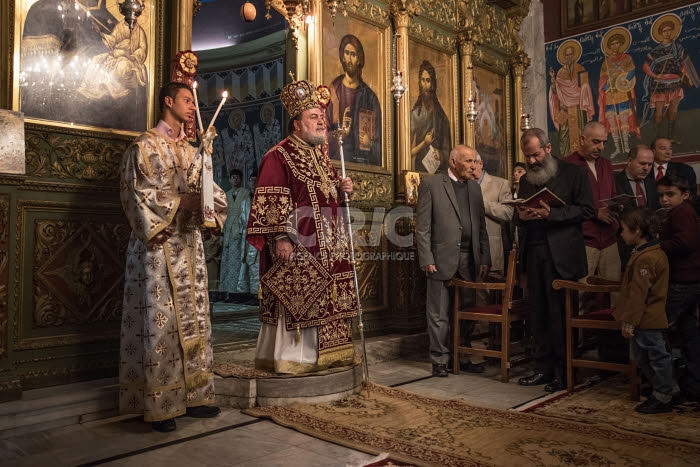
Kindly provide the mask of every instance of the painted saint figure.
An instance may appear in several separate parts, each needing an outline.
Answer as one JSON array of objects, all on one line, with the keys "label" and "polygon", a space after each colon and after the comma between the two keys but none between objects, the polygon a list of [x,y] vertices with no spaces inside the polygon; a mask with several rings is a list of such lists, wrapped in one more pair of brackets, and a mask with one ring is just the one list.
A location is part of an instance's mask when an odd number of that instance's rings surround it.
[{"label": "painted saint figure", "polygon": [[257,170],[254,150],[253,135],[249,126],[246,122],[246,116],[244,110],[240,108],[235,108],[229,115],[228,121],[229,127],[221,132],[221,138],[227,167],[229,172],[235,168],[242,172],[242,180],[245,179]]},{"label": "painted saint figure", "polygon": [[[653,119],[655,137],[666,137],[674,141],[675,124],[677,120],[679,103],[684,97],[683,83],[694,86],[699,84],[692,62],[686,56],[685,49],[677,39],[680,34],[682,26],[680,18],[672,13],[659,17],[651,27],[651,36],[659,45],[650,51],[643,66],[644,74],[644,109],[642,126]],[[661,128],[664,117],[667,117],[667,128],[665,132]]]},{"label": "painted saint figure", "polygon": [[601,48],[605,56],[600,73],[598,92],[599,120],[611,135],[615,146],[615,150],[609,157],[613,160],[619,155],[626,156],[630,149],[629,136],[633,132],[638,139],[642,139],[636,119],[636,97],[634,89],[636,83],[634,62],[629,54],[625,53],[630,45],[631,41],[631,34],[626,28],[616,27],[607,32],[601,42]]},{"label": "painted saint figure", "polygon": [[[382,165],[382,124],[381,111],[378,98],[374,92],[362,78],[362,71],[365,65],[365,56],[364,49],[359,39],[355,35],[347,34],[341,40],[339,48],[339,58],[345,73],[335,78],[330,86],[331,100],[326,110],[329,128],[334,129],[342,124],[346,110],[349,109],[348,115],[351,119],[349,134],[343,139],[343,153],[346,161],[373,165]],[[334,159],[340,159],[338,145],[330,144],[330,156]]]},{"label": "painted saint figure", "polygon": [[450,123],[437,97],[437,85],[435,69],[429,61],[424,60],[419,67],[419,89],[420,93],[410,115],[411,156],[415,170],[423,172],[435,173],[437,169],[447,170],[449,155],[451,148]]},{"label": "painted saint figure", "polygon": [[280,141],[282,136],[280,122],[275,116],[275,109],[273,103],[267,102],[261,106],[260,114],[261,124],[257,123],[253,125],[253,132],[255,145],[256,161],[256,168],[259,167],[263,157],[275,144]]},{"label": "painted saint figure", "polygon": [[578,63],[582,53],[582,47],[578,41],[571,39],[561,44],[557,52],[558,61],[562,66],[555,75],[554,70],[550,68],[549,73],[551,80],[549,95],[549,111],[555,127],[559,134],[559,154],[566,155],[579,149],[580,131],[584,125],[593,119],[595,113],[594,102],[588,78],[588,73],[584,66]]}]

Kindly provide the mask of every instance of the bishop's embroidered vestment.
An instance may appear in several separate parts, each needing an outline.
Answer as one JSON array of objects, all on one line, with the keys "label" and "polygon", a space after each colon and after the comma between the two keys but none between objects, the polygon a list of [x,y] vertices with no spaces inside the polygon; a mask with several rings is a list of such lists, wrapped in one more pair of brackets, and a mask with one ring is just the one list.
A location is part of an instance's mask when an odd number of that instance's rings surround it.
[{"label": "bishop's embroidered vestment", "polygon": [[[263,158],[251,207],[246,240],[260,251],[260,284],[261,288],[260,315],[263,326],[258,342],[257,366],[281,372],[302,373],[349,362],[354,358],[351,318],[357,316],[358,309],[352,270],[349,260],[349,237],[343,222],[338,174],[319,146],[311,146],[292,135],[277,145]],[[296,333],[298,343],[300,335],[308,335],[309,330],[317,331],[317,362],[280,361],[277,353],[273,362],[260,360],[260,349],[265,346],[265,325]],[[275,236],[287,233],[294,245],[293,258],[288,262],[277,261],[273,256]],[[267,335],[274,339],[274,330]],[[286,345],[295,345],[287,340]]]}]

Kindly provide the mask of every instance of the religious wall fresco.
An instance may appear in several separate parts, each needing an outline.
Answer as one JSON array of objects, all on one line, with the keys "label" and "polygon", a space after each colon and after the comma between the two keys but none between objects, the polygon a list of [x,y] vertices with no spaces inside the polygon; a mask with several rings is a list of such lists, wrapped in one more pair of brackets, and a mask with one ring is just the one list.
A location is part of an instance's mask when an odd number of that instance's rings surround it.
[{"label": "religious wall fresco", "polygon": [[578,149],[581,129],[588,121],[599,121],[608,128],[609,134],[604,154],[614,163],[624,162],[630,148],[638,144],[650,144],[655,137],[670,138],[674,143],[674,154],[696,154],[700,152],[700,136],[695,129],[700,113],[700,78],[696,70],[700,63],[700,21],[700,2],[692,5],[552,42],[546,44],[546,61],[548,80],[548,130],[555,155],[565,156]]}]

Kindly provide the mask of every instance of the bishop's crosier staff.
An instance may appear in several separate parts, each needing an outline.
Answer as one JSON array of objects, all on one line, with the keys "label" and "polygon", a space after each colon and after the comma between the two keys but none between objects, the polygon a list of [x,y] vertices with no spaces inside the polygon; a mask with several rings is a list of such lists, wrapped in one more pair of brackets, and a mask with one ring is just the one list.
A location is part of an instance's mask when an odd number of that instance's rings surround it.
[{"label": "bishop's crosier staff", "polygon": [[[343,213],[344,220],[349,236],[350,262],[352,266],[355,291],[357,300],[358,310],[358,328],[360,332],[363,362],[363,377],[368,396],[370,395],[370,384],[367,355],[364,333],[364,327],[362,317],[362,311],[358,279],[356,267],[356,261],[352,231],[351,218],[349,208],[349,199],[348,194],[344,192]],[[346,108],[343,115],[342,125],[332,132],[338,141],[341,166],[341,175],[343,179],[346,178],[343,147],[343,139],[349,132],[352,119],[348,115],[351,108]]]}]

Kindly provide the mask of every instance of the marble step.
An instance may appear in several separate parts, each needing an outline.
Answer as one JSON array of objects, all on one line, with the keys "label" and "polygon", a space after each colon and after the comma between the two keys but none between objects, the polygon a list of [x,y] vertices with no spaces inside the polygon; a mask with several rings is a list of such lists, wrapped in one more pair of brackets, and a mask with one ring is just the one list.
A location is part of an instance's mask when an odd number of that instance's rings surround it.
[{"label": "marble step", "polygon": [[37,431],[80,423],[84,423],[118,415],[118,379],[115,377],[38,389],[23,392],[21,399],[0,404],[0,439]]},{"label": "marble step", "polygon": [[[20,400],[0,403],[0,439],[63,426],[97,421],[118,416],[118,377],[24,391]],[[224,406],[249,407],[257,403],[263,405],[278,405],[290,402],[279,386],[279,381],[263,382],[259,388],[255,381],[236,381],[217,377],[216,384],[220,404]],[[428,346],[426,333],[411,335],[387,335],[365,339],[369,365],[412,355],[423,355],[427,358]],[[337,380],[315,381],[313,385],[298,390],[291,398],[301,401],[319,402],[345,396],[361,388],[361,368],[357,367],[341,376],[336,376]],[[357,352],[361,355],[360,338],[356,336]],[[254,348],[247,346],[246,352],[254,356]],[[340,388],[334,392],[330,387]]]}]

